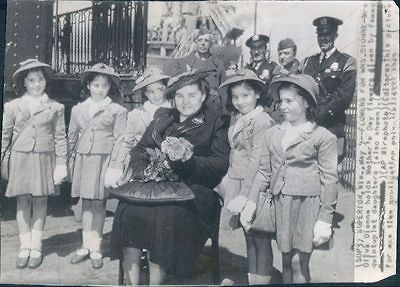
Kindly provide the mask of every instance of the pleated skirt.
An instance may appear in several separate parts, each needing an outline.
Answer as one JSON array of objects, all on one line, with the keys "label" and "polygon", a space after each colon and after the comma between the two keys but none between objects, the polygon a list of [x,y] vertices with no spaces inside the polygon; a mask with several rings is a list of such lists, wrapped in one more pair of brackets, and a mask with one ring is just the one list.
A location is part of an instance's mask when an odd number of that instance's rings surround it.
[{"label": "pleated skirt", "polygon": [[320,200],[319,196],[297,196],[285,195],[280,193],[274,197],[276,209],[276,219],[277,231],[276,236],[278,248],[282,253],[287,253],[294,249],[307,253],[311,253],[313,249],[313,232],[314,226],[317,220],[320,207]]},{"label": "pleated skirt", "polygon": [[59,195],[59,187],[54,185],[53,175],[55,166],[55,156],[54,152],[26,152],[12,151],[10,158],[10,164],[9,179],[6,192],[6,197],[14,197],[22,195],[42,196]]},{"label": "pleated skirt", "polygon": [[104,179],[107,168],[109,164],[110,158],[108,154],[83,154],[77,153],[76,155],[72,179],[71,194],[72,197],[80,197],[86,199],[93,199],[100,200],[107,199],[109,194],[109,190],[104,187]]}]

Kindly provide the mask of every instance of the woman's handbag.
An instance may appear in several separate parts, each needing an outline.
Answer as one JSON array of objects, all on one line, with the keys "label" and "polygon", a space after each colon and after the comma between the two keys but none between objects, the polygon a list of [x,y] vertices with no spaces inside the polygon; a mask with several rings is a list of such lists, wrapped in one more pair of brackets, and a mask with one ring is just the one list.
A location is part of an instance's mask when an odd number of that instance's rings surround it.
[{"label": "woman's handbag", "polygon": [[123,185],[110,191],[110,196],[124,202],[142,204],[147,205],[151,205],[171,203],[182,202],[195,199],[195,197],[191,189],[182,181],[151,181],[145,182],[135,181],[131,181]]},{"label": "woman's handbag", "polygon": [[2,155],[1,162],[1,178],[8,181],[9,177],[10,163],[11,151],[12,147],[15,143],[20,135],[31,122],[32,120],[32,116],[23,126],[18,134],[16,134]]},{"label": "woman's handbag", "polygon": [[258,201],[257,206],[255,218],[250,228],[249,232],[262,233],[272,233],[276,232],[276,223],[275,206],[273,198],[272,193],[268,191],[269,192],[260,192]]}]

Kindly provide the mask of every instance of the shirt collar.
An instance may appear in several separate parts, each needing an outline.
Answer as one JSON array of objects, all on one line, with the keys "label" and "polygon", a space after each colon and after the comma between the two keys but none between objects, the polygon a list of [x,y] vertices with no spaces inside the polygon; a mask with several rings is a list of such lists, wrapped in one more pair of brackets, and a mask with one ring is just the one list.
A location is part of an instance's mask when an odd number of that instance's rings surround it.
[{"label": "shirt collar", "polygon": [[101,107],[109,105],[112,101],[110,97],[105,97],[102,101],[98,102],[94,102],[90,96],[89,98],[84,101],[83,104],[91,106],[103,106]]},{"label": "shirt collar", "polygon": [[336,47],[331,48],[329,51],[328,51],[324,53],[325,52],[321,52],[320,56],[320,60],[324,59],[323,58],[327,59],[336,51]]},{"label": "shirt collar", "polygon": [[45,93],[44,92],[42,96],[36,98],[28,95],[26,92],[22,97],[22,99],[23,99],[28,102],[34,102],[47,103],[49,100],[49,98],[47,94]]}]

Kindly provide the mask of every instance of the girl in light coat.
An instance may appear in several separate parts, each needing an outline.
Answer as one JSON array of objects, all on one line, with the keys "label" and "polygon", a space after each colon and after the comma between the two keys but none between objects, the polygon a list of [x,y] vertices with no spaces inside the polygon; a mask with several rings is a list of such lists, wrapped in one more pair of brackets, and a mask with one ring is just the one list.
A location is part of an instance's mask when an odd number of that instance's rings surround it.
[{"label": "girl in light coat", "polygon": [[328,241],[332,234],[332,220],[337,198],[337,152],[336,137],[326,129],[317,125],[314,120],[314,112],[317,104],[318,86],[312,77],[307,75],[291,75],[277,78],[273,81],[273,85],[277,85],[280,101],[280,109],[284,117],[284,122],[269,129],[265,134],[264,141],[266,153],[266,161],[270,170],[271,178],[270,189],[273,194],[276,208],[277,242],[279,249],[282,253],[283,273],[283,283],[301,283],[310,282],[309,262],[314,246],[318,246]]},{"label": "girl in light coat", "polygon": [[[116,161],[115,166],[108,175],[105,180],[105,186],[115,188],[128,180],[130,172],[127,169],[126,163],[129,163],[130,156],[130,152],[140,140],[149,124],[153,119],[155,113],[160,107],[171,108],[172,106],[170,101],[166,99],[166,87],[169,77],[160,69],[152,67],[146,70],[143,75],[136,80],[136,85],[132,92],[141,91],[143,96],[147,99],[144,104],[128,113],[126,127],[123,138],[119,149],[114,150]],[[107,209],[114,212],[116,208],[117,200],[113,200],[108,204]]]},{"label": "girl in light coat", "polygon": [[248,232],[255,214],[259,193],[266,190],[266,181],[256,173],[260,167],[260,163],[262,148],[263,133],[275,123],[264,110],[262,103],[266,88],[265,84],[251,70],[243,69],[231,75],[219,88],[228,87],[228,103],[234,111],[228,133],[231,148],[230,159],[230,164],[228,172],[217,189],[224,201],[221,217],[221,228],[231,230],[242,226],[245,232],[248,264],[248,278],[249,284],[265,284],[270,282],[272,269],[272,261],[271,236],[258,234]]},{"label": "girl in light coat", "polygon": [[35,59],[28,59],[20,64],[20,68],[16,71],[12,77],[17,89],[17,94],[22,96],[5,104],[4,108],[1,151],[2,162],[7,150],[11,150],[9,165],[9,176],[6,197],[16,197],[17,205],[17,211],[16,218],[18,226],[20,242],[20,250],[17,256],[16,267],[21,269],[27,267],[36,268],[41,265],[43,258],[41,249],[42,235],[44,228],[47,211],[47,196],[52,195],[59,195],[58,186],[67,175],[66,160],[67,146],[65,130],[64,109],[63,105],[49,98],[46,90],[53,72],[50,66]]},{"label": "girl in light coat", "polygon": [[112,101],[111,97],[119,95],[118,89],[120,85],[120,79],[113,69],[104,64],[97,64],[81,74],[81,80],[84,85],[84,90],[89,96],[85,101],[73,107],[71,117],[68,134],[69,145],[72,150],[71,154],[75,159],[70,176],[72,181],[71,196],[82,198],[82,220],[83,228],[82,235],[83,245],[74,255],[71,260],[72,265],[78,263],[90,257],[93,268],[97,269],[103,267],[103,261],[100,249],[105,217],[105,202],[110,192],[104,188],[104,180],[108,167],[113,168],[116,161],[111,155],[121,141],[126,122],[126,109]]}]

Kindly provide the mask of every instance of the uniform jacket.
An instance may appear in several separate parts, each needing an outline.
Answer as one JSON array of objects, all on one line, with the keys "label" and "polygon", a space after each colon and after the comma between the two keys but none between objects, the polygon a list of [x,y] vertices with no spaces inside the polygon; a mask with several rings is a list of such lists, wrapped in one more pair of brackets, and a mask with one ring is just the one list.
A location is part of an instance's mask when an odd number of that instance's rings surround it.
[{"label": "uniform jacket", "polygon": [[45,99],[42,99],[38,109],[31,115],[27,102],[20,97],[5,104],[3,118],[2,141],[1,150],[2,156],[12,140],[12,138],[19,134],[25,123],[30,120],[30,124],[24,129],[12,147],[12,151],[27,152],[55,152],[57,165],[66,165],[67,144],[66,137],[64,113],[64,106],[61,104],[45,96]]},{"label": "uniform jacket", "polygon": [[332,222],[333,213],[337,198],[337,183],[338,179],[337,170],[337,152],[336,137],[326,129],[315,125],[312,130],[303,133],[289,144],[285,152],[281,146],[282,138],[285,132],[281,124],[273,127],[266,132],[264,138],[264,148],[261,161],[261,169],[265,169],[264,171],[266,175],[271,174],[270,189],[274,195],[281,193],[286,195],[299,196],[320,196],[321,204],[319,219],[329,223]]},{"label": "uniform jacket", "polygon": [[228,176],[232,178],[243,179],[243,184],[239,195],[246,197],[254,202],[257,202],[258,191],[267,189],[265,185],[257,181],[256,176],[260,163],[261,152],[264,134],[266,130],[272,126],[274,122],[266,112],[262,111],[249,118],[246,118],[243,125],[238,128],[234,129],[238,116],[233,116],[228,133],[228,137],[230,141],[231,149],[229,163]]},{"label": "uniform jacket", "polygon": [[257,76],[265,82],[268,87],[273,77],[273,73],[274,69],[278,66],[278,64],[272,61],[270,62],[265,59],[261,63],[257,68],[257,64],[254,62],[252,62],[246,66],[246,68],[251,70],[257,74]]},{"label": "uniform jacket", "polygon": [[179,123],[179,112],[175,109],[160,108],[156,113],[153,120],[141,139],[131,153],[131,164],[134,176],[139,178],[143,177],[143,171],[147,167],[149,156],[144,148],[160,148],[162,141],[168,136],[183,137],[194,145],[192,158],[185,162],[170,162],[171,167],[180,177],[185,182],[190,186],[194,184],[202,185],[212,189],[218,184],[227,171],[229,163],[229,155],[230,149],[227,135],[228,123],[226,118],[220,115],[213,109],[204,108],[195,115],[180,124],[178,128],[171,131],[167,134],[166,131],[172,123]]},{"label": "uniform jacket", "polygon": [[[73,107],[71,113],[71,118],[68,133],[68,140],[70,149],[82,154],[108,154],[112,153],[115,144],[121,142],[126,123],[126,116],[127,112],[125,108],[115,103],[111,103],[97,111],[92,118],[89,115],[89,105],[85,103],[80,103]],[[115,163],[115,158],[111,158],[110,167]],[[117,154],[116,152],[112,154]]]},{"label": "uniform jacket", "polygon": [[356,62],[354,58],[337,50],[320,64],[320,53],[316,54],[305,59],[303,65],[303,73],[310,75],[316,80],[319,86],[319,91],[317,111],[317,117],[320,125],[327,128],[338,137],[344,137],[344,127],[346,118],[345,114],[345,110],[349,108],[353,98],[355,90],[357,73]]}]

